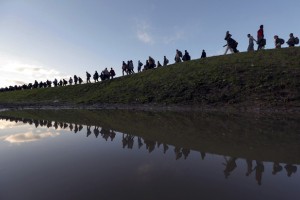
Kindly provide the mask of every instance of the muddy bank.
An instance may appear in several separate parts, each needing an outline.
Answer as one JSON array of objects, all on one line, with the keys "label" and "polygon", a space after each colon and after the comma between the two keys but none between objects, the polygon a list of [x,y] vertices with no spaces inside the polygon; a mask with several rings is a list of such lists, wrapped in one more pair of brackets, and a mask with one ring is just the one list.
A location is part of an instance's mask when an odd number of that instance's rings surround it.
[{"label": "muddy bank", "polygon": [[267,114],[277,113],[280,114],[300,114],[300,107],[271,107],[256,105],[196,105],[178,104],[174,105],[150,104],[80,104],[58,103],[46,103],[48,104],[38,103],[33,104],[31,103],[21,103],[19,104],[0,104],[0,111],[8,110],[37,109],[54,109],[52,110],[61,109],[74,109],[101,110],[105,109],[110,110],[129,110],[152,111],[165,111],[188,112],[192,111],[195,112],[213,112],[236,113],[244,113]]}]

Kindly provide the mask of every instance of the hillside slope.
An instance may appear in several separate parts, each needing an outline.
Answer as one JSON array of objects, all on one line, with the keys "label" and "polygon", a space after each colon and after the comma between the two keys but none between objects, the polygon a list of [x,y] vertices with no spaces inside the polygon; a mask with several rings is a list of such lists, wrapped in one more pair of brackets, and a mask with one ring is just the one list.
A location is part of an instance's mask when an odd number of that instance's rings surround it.
[{"label": "hillside slope", "polygon": [[70,86],[53,88],[47,88],[0,93],[0,103],[2,107],[14,106],[39,105],[45,106],[49,105],[58,106],[75,106],[94,105],[99,106],[104,105],[150,105],[165,106],[174,105],[200,107],[220,107],[218,108],[231,107],[249,109],[284,109],[299,110],[300,106],[300,48],[291,48],[266,50],[250,53],[241,53],[223,56],[210,57],[202,60],[198,59],[155,69],[145,71],[141,73],[135,74],[97,83]]}]

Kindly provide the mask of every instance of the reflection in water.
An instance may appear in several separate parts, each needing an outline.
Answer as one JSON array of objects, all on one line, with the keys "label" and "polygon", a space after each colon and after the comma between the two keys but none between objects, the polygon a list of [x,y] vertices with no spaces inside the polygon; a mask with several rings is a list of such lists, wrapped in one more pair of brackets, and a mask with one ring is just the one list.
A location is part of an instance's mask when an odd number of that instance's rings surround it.
[{"label": "reflection in water", "polygon": [[39,140],[45,138],[50,137],[54,137],[59,135],[59,133],[49,133],[51,132],[37,133],[28,132],[26,133],[22,133],[10,135],[8,136],[4,136],[0,137],[0,140],[3,140],[12,143],[18,143],[31,142]]},{"label": "reflection in water", "polygon": [[[84,126],[86,126],[86,137],[89,137],[93,134],[97,139],[100,135],[105,141],[114,141],[115,136],[117,131],[107,128],[102,127],[98,125],[87,125],[55,121],[41,120],[31,119],[27,119],[12,117],[0,117],[2,119],[11,122],[22,122],[31,125],[35,127],[42,127],[53,128],[56,130],[60,128],[66,130],[68,130],[76,134],[77,133],[83,130]],[[240,158],[233,156],[224,155],[224,161],[222,164],[224,165],[224,169],[223,174],[227,180],[230,176],[239,167],[236,162],[239,159],[245,160],[246,165],[245,174],[246,176],[250,176],[255,171],[255,178],[258,185],[262,185],[263,179],[263,175],[265,172],[264,162],[260,160],[255,160],[247,158]],[[133,149],[135,144],[137,144],[137,149],[141,149],[143,147],[150,153],[162,147],[164,155],[169,149],[170,144],[163,142],[156,141],[131,134],[122,133],[122,149]],[[7,136],[2,136],[0,140],[6,141],[12,143],[19,143],[36,141],[43,138],[50,137],[54,137],[60,135],[57,133],[52,133],[48,132],[42,133],[35,133],[29,132],[27,133],[15,134]],[[183,146],[179,146],[173,145],[174,147],[175,160],[185,160],[190,156],[191,149]],[[289,177],[297,172],[297,167],[295,164],[287,163],[284,166],[287,176]],[[276,161],[273,162],[272,174],[275,175],[282,172],[283,170],[282,164]],[[202,151],[198,151],[202,160],[205,160],[206,152]],[[255,163],[255,166],[252,164]]]}]

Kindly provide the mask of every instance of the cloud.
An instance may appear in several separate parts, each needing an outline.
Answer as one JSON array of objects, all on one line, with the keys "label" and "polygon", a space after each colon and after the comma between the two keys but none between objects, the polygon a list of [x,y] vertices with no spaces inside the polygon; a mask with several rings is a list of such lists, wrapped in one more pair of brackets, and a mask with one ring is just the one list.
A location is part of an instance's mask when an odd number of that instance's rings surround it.
[{"label": "cloud", "polygon": [[138,23],[137,28],[137,38],[144,43],[149,44],[153,44],[154,42],[154,40],[150,33],[150,30],[151,28],[149,24],[145,22],[140,22],[142,23]]},{"label": "cloud", "polygon": [[22,133],[5,136],[0,137],[1,140],[6,141],[10,143],[20,143],[31,142],[43,139],[44,138],[51,137],[55,137],[59,135],[59,133],[49,133],[51,132],[37,133],[28,132],[26,133]]},{"label": "cloud", "polygon": [[175,34],[168,36],[164,37],[163,40],[164,43],[167,44],[173,43],[181,39],[183,39],[184,35],[184,31],[178,31],[176,32],[175,33]]},{"label": "cloud", "polygon": [[0,87],[3,87],[11,85],[21,85],[31,83],[35,80],[39,81],[54,80],[54,78],[60,79],[65,78],[71,76],[64,75],[58,71],[42,65],[38,64],[35,63],[37,62],[31,61],[25,61],[20,58],[17,58],[9,56],[1,56],[0,59],[0,65],[1,75],[2,77],[0,81]]}]

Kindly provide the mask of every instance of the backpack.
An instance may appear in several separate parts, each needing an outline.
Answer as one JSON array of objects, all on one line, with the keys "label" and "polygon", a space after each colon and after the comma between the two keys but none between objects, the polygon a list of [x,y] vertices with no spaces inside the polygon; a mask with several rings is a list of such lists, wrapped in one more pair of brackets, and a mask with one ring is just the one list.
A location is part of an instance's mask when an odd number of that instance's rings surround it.
[{"label": "backpack", "polygon": [[265,46],[266,44],[266,39],[262,39],[260,43],[261,43],[261,46]]},{"label": "backpack", "polygon": [[181,57],[183,56],[181,51],[178,50],[178,54],[180,58]]},{"label": "backpack", "polygon": [[284,42],[284,39],[279,38],[279,41],[281,45],[284,44],[285,40]]},{"label": "backpack", "polygon": [[297,37],[294,38],[294,43],[297,44],[299,44],[299,38]]}]

